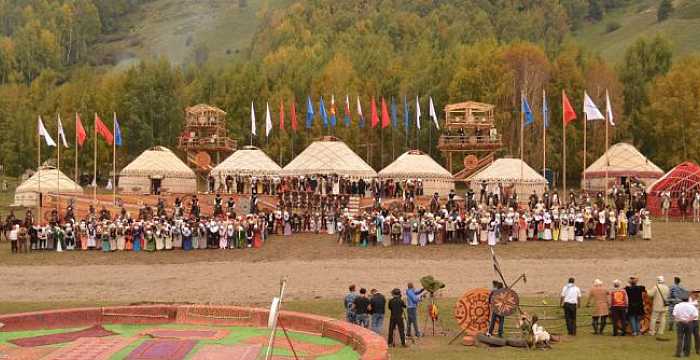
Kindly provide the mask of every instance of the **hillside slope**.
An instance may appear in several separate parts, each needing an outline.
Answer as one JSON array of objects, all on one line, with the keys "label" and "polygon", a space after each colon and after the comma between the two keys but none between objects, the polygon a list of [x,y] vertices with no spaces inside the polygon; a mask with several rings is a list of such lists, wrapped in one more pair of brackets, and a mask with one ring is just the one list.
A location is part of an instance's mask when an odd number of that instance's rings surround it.
[{"label": "hillside slope", "polygon": [[[676,9],[669,19],[659,23],[656,17],[659,0],[640,0],[622,9],[607,14],[602,21],[594,24],[587,24],[574,35],[577,40],[590,50],[600,53],[605,60],[614,63],[618,63],[623,59],[625,49],[640,37],[653,37],[659,35],[663,36],[672,43],[674,54],[681,56],[700,51],[700,0],[676,0],[674,4]],[[618,23],[621,27],[611,32],[607,32],[607,26],[611,23]]]},{"label": "hillside slope", "polygon": [[98,48],[101,53],[112,58],[112,62],[123,68],[143,58],[166,57],[176,65],[193,61],[197,48],[200,55],[214,61],[219,61],[232,58],[248,47],[259,23],[259,13],[269,6],[280,6],[288,0],[153,0],[123,20],[119,34],[107,40]]}]

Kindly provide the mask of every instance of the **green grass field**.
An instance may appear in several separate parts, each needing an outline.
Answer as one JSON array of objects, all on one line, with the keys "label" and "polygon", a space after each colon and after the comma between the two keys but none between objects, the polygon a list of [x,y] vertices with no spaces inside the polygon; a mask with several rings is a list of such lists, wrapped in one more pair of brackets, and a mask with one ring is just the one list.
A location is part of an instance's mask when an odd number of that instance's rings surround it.
[{"label": "green grass field", "polygon": [[[458,339],[451,345],[447,344],[458,331],[458,327],[452,315],[455,298],[438,299],[442,327],[447,335],[429,336],[418,339],[415,344],[409,341],[409,348],[391,348],[390,352],[393,359],[438,359],[442,360],[463,359],[519,359],[558,360],[562,358],[587,360],[594,359],[621,359],[628,358],[637,360],[670,358],[673,354],[675,343],[673,333],[667,333],[664,337],[668,341],[660,341],[651,336],[631,337],[612,337],[610,325],[606,331],[607,335],[597,336],[591,334],[590,321],[586,315],[589,311],[583,308],[579,317],[579,334],[575,339],[571,338],[565,339],[548,350],[533,350],[506,348],[464,347]],[[284,303],[284,309],[322,315],[337,318],[343,318],[341,301],[319,300],[303,300]],[[69,302],[58,303],[49,301],[30,303],[17,302],[9,303],[0,301],[0,314],[37,310],[89,306],[116,305],[107,301],[99,303]],[[562,332],[561,321],[556,320],[542,323],[554,333]],[[544,299],[531,297],[523,300],[522,304],[541,304]],[[425,325],[423,308],[420,309],[421,327]],[[561,315],[559,310],[549,310],[548,316]],[[513,319],[507,320],[507,332],[514,326]],[[556,299],[546,299],[550,303],[556,303]],[[543,315],[541,308],[537,313]],[[266,307],[265,303],[257,306]]]},{"label": "green grass field", "polygon": [[[639,0],[630,2],[630,5],[625,8],[606,14],[603,20],[597,23],[588,23],[575,33],[575,39],[587,48],[598,53],[605,59],[615,64],[622,60],[626,49],[640,37],[652,38],[658,35],[662,36],[670,41],[673,47],[674,55],[683,56],[700,51],[700,3],[696,0],[675,0],[676,10],[668,20],[658,23],[656,16],[659,0]],[[607,34],[606,29],[607,23],[618,22],[622,27]]]}]

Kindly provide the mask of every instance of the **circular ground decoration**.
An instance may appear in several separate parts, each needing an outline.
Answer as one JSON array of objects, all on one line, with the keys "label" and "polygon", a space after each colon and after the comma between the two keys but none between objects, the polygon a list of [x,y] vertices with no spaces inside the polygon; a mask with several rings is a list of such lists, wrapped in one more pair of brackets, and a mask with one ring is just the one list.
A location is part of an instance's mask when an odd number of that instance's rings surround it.
[{"label": "circular ground decoration", "polygon": [[469,331],[485,333],[488,329],[490,312],[488,299],[490,290],[483,288],[468,290],[456,303],[454,311],[454,315],[460,327],[466,331]]},{"label": "circular ground decoration", "polygon": [[519,305],[519,298],[516,292],[511,289],[505,288],[495,290],[493,295],[491,299],[491,306],[494,312],[498,315],[504,316],[508,316],[514,313],[517,309]]}]

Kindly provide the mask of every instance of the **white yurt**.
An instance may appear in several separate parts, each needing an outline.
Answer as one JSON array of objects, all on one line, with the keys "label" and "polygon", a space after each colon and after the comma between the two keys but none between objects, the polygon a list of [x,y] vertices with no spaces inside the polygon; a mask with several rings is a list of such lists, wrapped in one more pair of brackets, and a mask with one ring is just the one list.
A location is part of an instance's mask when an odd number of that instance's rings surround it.
[{"label": "white yurt", "polygon": [[378,177],[385,179],[394,179],[395,181],[420,179],[423,184],[424,192],[427,196],[436,192],[443,196],[448,194],[455,186],[452,174],[444,168],[428,155],[418,150],[410,150],[400,156],[394,161],[379,172]]},{"label": "white yurt", "polygon": [[194,193],[197,189],[197,183],[196,174],[180,158],[167,148],[160,146],[156,146],[144,152],[119,172],[119,192],[126,194],[148,194],[171,193]]},{"label": "white yurt", "polygon": [[609,147],[607,152],[589,166],[584,172],[586,178],[585,184],[582,176],[582,187],[591,191],[604,191],[606,175],[610,186],[614,184],[619,185],[630,181],[641,182],[644,186],[648,186],[665,174],[663,170],[656,165],[636,149],[633,145],[626,143],[618,143]]},{"label": "white yurt", "polygon": [[498,159],[488,166],[471,176],[467,181],[472,189],[477,193],[481,187],[481,184],[485,182],[487,186],[487,191],[492,192],[497,188],[498,184],[502,184],[503,188],[514,188],[520,202],[526,202],[533,190],[540,196],[546,191],[547,185],[547,180],[540,174],[523,161],[519,159],[507,158]]},{"label": "white yurt", "polygon": [[283,176],[302,176],[318,174],[323,175],[330,175],[334,174],[357,179],[361,178],[366,179],[373,178],[377,175],[374,169],[348,147],[345,143],[334,137],[328,136],[312,143],[286,166],[282,170],[280,174]]},{"label": "white yurt", "polygon": [[213,169],[210,173],[216,180],[217,184],[217,188],[224,179],[228,176],[250,176],[254,177],[271,176],[279,176],[280,172],[282,168],[264,152],[258,148],[253,146],[246,146],[236,151]]},{"label": "white yurt", "polygon": [[61,195],[82,194],[84,190],[76,183],[59,170],[54,167],[44,166],[38,172],[34,172],[33,175],[19,185],[15,190],[14,206],[33,207],[38,205],[39,192],[44,194],[51,193],[57,193],[60,191]]}]

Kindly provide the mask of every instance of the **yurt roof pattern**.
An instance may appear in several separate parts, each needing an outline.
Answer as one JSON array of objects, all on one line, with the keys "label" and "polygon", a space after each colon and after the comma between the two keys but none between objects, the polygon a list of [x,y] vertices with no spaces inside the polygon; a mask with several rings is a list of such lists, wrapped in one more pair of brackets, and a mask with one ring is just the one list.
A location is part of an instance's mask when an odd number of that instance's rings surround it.
[{"label": "yurt roof pattern", "polygon": [[[547,180],[540,174],[533,169],[526,163],[520,159],[504,158],[496,160],[490,165],[470,177],[467,181],[480,181],[517,182],[539,184],[547,184]],[[522,166],[522,177],[521,174],[521,164]]]},{"label": "yurt roof pattern", "polygon": [[281,175],[286,176],[294,176],[316,174],[334,174],[357,177],[374,177],[377,175],[374,169],[370,166],[348,147],[344,142],[337,140],[323,140],[314,142],[282,169]]},{"label": "yurt roof pattern", "polygon": [[149,177],[154,176],[158,176],[176,178],[185,178],[187,179],[196,178],[196,174],[168,148],[161,146],[157,146],[145,151],[120,171],[120,176]]},{"label": "yurt roof pattern", "polygon": [[586,176],[595,177],[605,176],[606,170],[607,169],[608,176],[629,176],[652,177],[661,177],[665,172],[637,150],[633,145],[626,143],[617,143],[609,148],[607,152],[594,162],[585,170]]},{"label": "yurt roof pattern", "polygon": [[39,192],[39,184],[41,184],[41,192],[55,192],[59,191],[63,193],[82,193],[84,189],[59,170],[53,167],[42,167],[39,171],[34,173],[31,177],[26,180],[15,189],[15,193]]},{"label": "yurt roof pattern", "polygon": [[651,194],[655,194],[664,191],[676,192],[687,191],[700,188],[700,166],[691,161],[686,161],[676,166],[649,186],[647,192]]},{"label": "yurt roof pattern", "polygon": [[379,172],[377,176],[388,178],[426,178],[453,179],[452,174],[444,168],[428,155],[418,150],[411,150],[401,155],[394,161]]},{"label": "yurt roof pattern", "polygon": [[211,171],[211,176],[226,175],[233,175],[270,176],[279,175],[282,168],[260,149],[252,146],[248,146],[236,151]]}]

